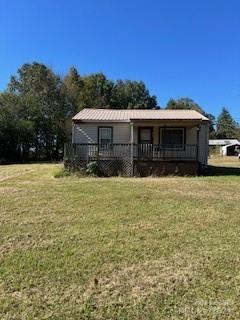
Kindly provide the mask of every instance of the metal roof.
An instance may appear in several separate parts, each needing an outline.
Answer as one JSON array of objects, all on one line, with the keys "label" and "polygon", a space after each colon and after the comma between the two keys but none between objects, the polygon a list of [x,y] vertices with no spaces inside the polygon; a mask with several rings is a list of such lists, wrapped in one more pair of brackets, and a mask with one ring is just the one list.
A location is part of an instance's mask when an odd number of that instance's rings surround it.
[{"label": "metal roof", "polygon": [[236,139],[212,139],[214,140],[210,139],[209,141],[209,145],[218,145],[223,146],[233,144],[237,144],[240,142]]},{"label": "metal roof", "polygon": [[237,146],[235,145],[240,146],[240,142],[236,142],[238,143],[233,143],[223,146],[222,145],[222,149],[223,149],[233,146]]},{"label": "metal roof", "polygon": [[198,112],[194,110],[158,110],[128,109],[97,109],[85,108],[75,115],[72,119],[74,121],[109,121],[124,122],[128,122],[136,120],[197,120],[201,121],[202,120],[208,121],[210,120]]}]

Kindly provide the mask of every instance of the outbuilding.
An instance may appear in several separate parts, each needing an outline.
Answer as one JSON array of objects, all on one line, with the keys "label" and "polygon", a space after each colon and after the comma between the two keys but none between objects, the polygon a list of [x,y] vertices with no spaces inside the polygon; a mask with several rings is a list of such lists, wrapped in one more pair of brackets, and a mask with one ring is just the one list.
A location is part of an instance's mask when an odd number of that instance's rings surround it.
[{"label": "outbuilding", "polygon": [[238,156],[240,153],[240,142],[238,142],[224,146],[221,148],[222,152],[222,155],[225,156]]}]

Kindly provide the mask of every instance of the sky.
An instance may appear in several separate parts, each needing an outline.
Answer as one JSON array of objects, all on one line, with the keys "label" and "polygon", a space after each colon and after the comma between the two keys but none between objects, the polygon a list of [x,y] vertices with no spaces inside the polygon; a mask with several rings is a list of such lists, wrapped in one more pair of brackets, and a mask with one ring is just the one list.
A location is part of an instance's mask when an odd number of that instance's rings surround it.
[{"label": "sky", "polygon": [[120,79],[143,80],[151,93],[157,96],[159,105],[163,108],[170,98],[190,97],[196,101],[204,110],[217,116],[225,105],[234,118],[240,122],[240,0],[95,0],[0,0],[0,91],[5,89],[11,75],[16,74],[17,69],[24,63],[36,61],[46,64],[63,77],[71,66],[75,66],[82,75],[98,72],[102,72],[109,78],[113,80]]}]

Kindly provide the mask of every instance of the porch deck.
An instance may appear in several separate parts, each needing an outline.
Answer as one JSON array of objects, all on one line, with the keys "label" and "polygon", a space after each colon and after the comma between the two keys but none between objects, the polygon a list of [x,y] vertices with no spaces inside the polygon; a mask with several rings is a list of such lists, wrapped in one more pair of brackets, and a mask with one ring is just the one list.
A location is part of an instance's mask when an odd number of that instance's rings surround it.
[{"label": "porch deck", "polygon": [[112,176],[116,175],[129,176],[143,176],[156,175],[158,176],[171,174],[182,175],[196,175],[199,173],[198,150],[197,145],[191,145],[187,144],[183,145],[171,145],[149,144],[110,144],[106,145],[94,144],[66,144],[64,152],[64,163],[66,167],[75,170],[86,168],[87,164],[91,161],[97,161],[101,172],[105,176]]},{"label": "porch deck", "polygon": [[173,145],[151,144],[109,144],[105,145],[95,144],[72,144],[68,143],[70,144],[65,144],[64,157],[65,160],[77,159],[82,160],[88,161],[101,160],[108,160],[112,159],[119,160],[126,159],[146,161],[152,160],[173,161],[197,161],[198,153],[198,148],[196,144]]}]

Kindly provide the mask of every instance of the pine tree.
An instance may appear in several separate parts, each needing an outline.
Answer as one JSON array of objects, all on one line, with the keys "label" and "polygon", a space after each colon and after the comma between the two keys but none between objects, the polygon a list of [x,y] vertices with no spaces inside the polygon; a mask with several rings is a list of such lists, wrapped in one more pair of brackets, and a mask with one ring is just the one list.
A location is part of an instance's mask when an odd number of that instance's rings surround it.
[{"label": "pine tree", "polygon": [[216,135],[218,139],[226,139],[237,138],[237,124],[232,117],[229,112],[224,106],[222,110],[222,111],[217,120],[217,126]]}]

